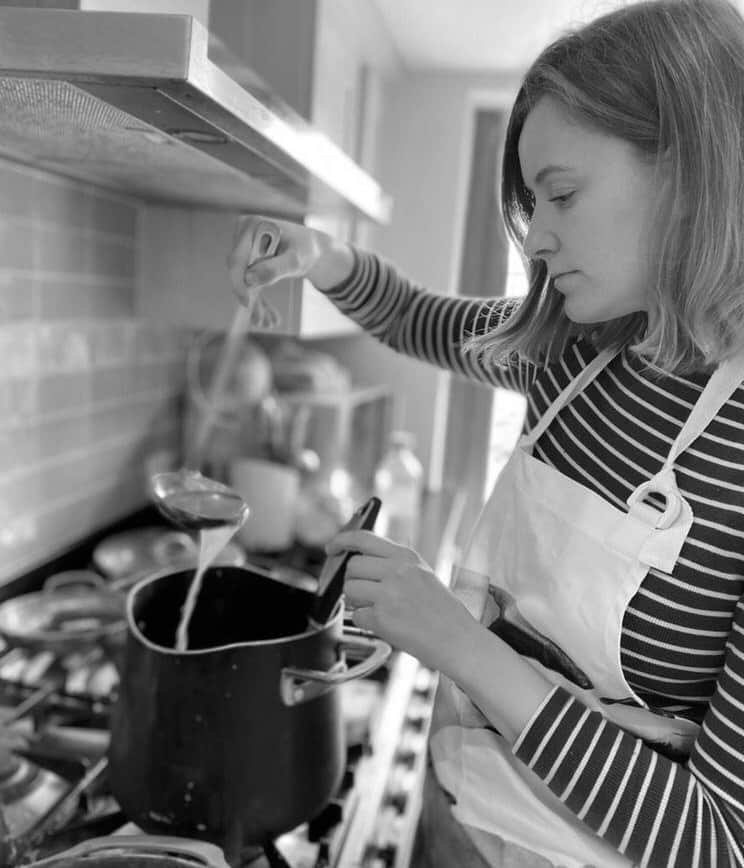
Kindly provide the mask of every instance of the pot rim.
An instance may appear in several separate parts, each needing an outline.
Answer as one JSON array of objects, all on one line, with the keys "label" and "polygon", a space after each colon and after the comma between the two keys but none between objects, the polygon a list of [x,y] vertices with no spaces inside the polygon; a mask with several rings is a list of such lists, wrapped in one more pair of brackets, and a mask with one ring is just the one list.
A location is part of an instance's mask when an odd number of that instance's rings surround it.
[{"label": "pot rim", "polygon": [[[156,644],[145,636],[140,629],[134,617],[134,605],[137,594],[147,586],[168,576],[190,571],[182,568],[176,569],[170,567],[161,570],[141,580],[130,589],[126,598],[126,625],[140,642],[151,650],[175,656],[196,656],[246,647],[277,645],[294,641],[328,631],[343,617],[343,599],[339,600],[334,615],[324,625],[317,625],[308,620],[308,628],[300,633],[286,635],[272,639],[235,642],[223,645],[218,645],[207,648],[179,650],[173,647]],[[230,566],[220,565],[209,569],[235,569],[251,572],[245,566]]]}]

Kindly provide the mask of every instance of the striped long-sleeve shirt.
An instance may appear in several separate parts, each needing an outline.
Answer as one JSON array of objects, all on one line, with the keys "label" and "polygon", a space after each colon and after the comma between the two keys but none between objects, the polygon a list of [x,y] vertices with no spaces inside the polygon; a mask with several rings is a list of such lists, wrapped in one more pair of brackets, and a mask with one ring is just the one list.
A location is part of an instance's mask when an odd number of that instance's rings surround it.
[{"label": "striped long-sleeve shirt", "polygon": [[[676,461],[676,482],[694,512],[694,522],[671,575],[651,569],[625,612],[621,641],[621,664],[628,684],[650,705],[700,722],[701,730],[687,763],[676,763],[588,708],[561,688],[555,688],[514,744],[514,751],[583,822],[636,864],[652,866],[744,866],[744,461],[744,383],[705,430]],[[641,361],[626,349],[588,387],[561,410],[537,443],[533,455],[622,509],[631,491],[658,471],[710,374],[650,376]],[[377,256],[358,251],[355,269],[347,281],[326,293],[340,308],[389,347],[479,381],[517,390],[527,396],[527,431],[563,389],[597,354],[590,343],[577,339],[557,361],[541,368],[525,361],[510,367],[485,364],[461,350],[466,338],[497,326],[514,308],[514,300],[440,296],[414,285]]]}]

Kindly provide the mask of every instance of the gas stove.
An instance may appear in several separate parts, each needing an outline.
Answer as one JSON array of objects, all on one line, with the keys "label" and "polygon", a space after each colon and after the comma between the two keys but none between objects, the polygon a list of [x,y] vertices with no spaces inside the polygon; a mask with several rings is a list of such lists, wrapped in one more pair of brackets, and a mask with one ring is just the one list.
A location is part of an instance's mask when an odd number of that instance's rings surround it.
[{"label": "gas stove", "polygon": [[[116,666],[102,649],[61,656],[48,651],[0,646],[0,803],[9,868],[31,864],[95,837],[141,833],[121,811],[109,789],[107,775],[110,711],[117,685]],[[409,862],[419,810],[428,730],[436,676],[407,655],[394,653],[385,666],[370,676],[341,686],[347,745],[346,765],[339,790],[319,814],[265,846],[243,852],[237,868],[404,868]],[[89,568],[91,547],[103,535],[99,534],[62,558],[19,579],[14,586],[15,593],[32,592],[57,570]],[[314,551],[304,554],[297,549],[279,556],[276,561],[317,575],[321,562]]]}]

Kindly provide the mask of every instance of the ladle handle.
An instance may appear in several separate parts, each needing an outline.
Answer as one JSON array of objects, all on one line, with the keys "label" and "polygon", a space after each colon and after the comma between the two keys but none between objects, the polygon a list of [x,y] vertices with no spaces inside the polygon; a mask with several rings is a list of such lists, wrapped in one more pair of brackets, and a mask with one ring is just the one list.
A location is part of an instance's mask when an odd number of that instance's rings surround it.
[{"label": "ladle handle", "polygon": [[[191,454],[187,456],[186,466],[197,470],[201,468],[204,450],[215,419],[219,414],[219,400],[225,389],[230,374],[238,358],[242,344],[241,339],[251,325],[251,308],[238,305],[223,346],[208,393],[207,406],[197,431]],[[262,222],[257,228],[253,242],[250,263],[272,256],[276,253],[280,238],[278,226],[269,222]]]}]

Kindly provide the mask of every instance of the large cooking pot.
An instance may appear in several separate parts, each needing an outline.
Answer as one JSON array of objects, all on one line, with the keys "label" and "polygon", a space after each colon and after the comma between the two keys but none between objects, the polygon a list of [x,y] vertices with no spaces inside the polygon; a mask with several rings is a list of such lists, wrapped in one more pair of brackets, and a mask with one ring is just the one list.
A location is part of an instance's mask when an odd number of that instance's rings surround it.
[{"label": "large cooking pot", "polygon": [[237,863],[241,848],[264,843],[318,814],[339,787],[346,751],[338,685],[374,671],[389,657],[390,645],[343,628],[343,602],[325,627],[309,626],[307,615],[314,595],[241,567],[213,567],[207,571],[189,629],[189,651],[175,651],[176,628],[194,571],[164,572],[142,581],[130,591],[127,601],[127,636],[118,697],[111,714],[110,787],[126,815],[145,831],[209,840],[224,849],[228,861]]}]

